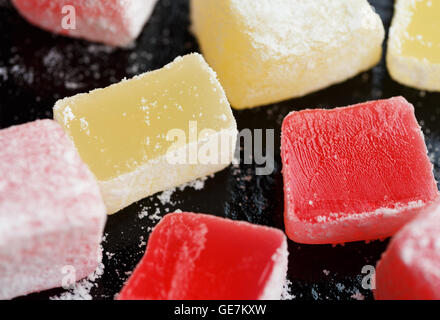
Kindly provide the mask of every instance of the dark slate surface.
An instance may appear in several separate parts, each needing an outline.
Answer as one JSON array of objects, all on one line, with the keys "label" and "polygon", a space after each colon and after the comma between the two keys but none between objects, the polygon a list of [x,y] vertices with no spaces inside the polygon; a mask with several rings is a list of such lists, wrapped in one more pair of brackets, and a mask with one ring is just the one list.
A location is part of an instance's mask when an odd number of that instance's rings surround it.
[{"label": "dark slate surface", "polygon": [[[105,266],[104,274],[92,284],[91,295],[97,299],[112,299],[142,256],[151,228],[159,220],[138,215],[145,209],[150,215],[158,210],[159,216],[176,209],[206,213],[283,228],[283,198],[279,141],[280,128],[283,117],[291,111],[309,107],[331,107],[347,105],[368,100],[402,95],[415,105],[417,117],[426,135],[427,145],[435,165],[435,175],[439,179],[439,134],[440,94],[427,93],[402,86],[391,80],[383,60],[377,67],[346,82],[307,96],[265,107],[242,111],[234,111],[240,128],[275,128],[275,172],[269,176],[255,176],[255,166],[242,164],[237,167],[230,167],[208,179],[203,189],[199,190],[189,187],[182,191],[178,190],[172,194],[170,202],[163,204],[156,195],[132,205],[121,212],[109,217],[105,231],[103,262]],[[198,50],[197,44],[189,30],[188,0],[160,0],[151,19],[134,47],[129,49],[114,49],[101,45],[54,35],[33,27],[24,21],[6,0],[0,0],[0,128],[23,123],[37,119],[53,117],[51,109],[57,99],[111,84],[123,78],[161,67],[178,56]],[[382,241],[350,243],[343,246],[319,245],[302,245],[289,242],[289,276],[291,292],[297,299],[342,300],[358,297],[372,298],[371,291],[362,289],[361,283],[363,275],[361,271],[364,265],[374,265],[388,244],[386,240]],[[371,0],[388,30],[393,10],[391,0]],[[24,298],[43,299],[62,293],[61,288],[31,295]]]}]

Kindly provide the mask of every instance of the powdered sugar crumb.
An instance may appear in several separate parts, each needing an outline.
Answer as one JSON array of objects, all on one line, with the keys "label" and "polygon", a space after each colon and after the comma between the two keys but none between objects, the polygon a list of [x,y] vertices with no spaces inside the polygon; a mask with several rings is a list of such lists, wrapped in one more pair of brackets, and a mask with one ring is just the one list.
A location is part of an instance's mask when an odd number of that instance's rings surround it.
[{"label": "powdered sugar crumb", "polygon": [[5,81],[9,80],[8,79],[8,73],[6,68],[4,67],[0,67],[0,80]]},{"label": "powdered sugar crumb", "polygon": [[[200,178],[194,180],[168,190],[166,190],[156,195],[158,202],[151,206],[146,206],[142,208],[138,215],[138,218],[141,219],[147,218],[153,222],[153,226],[149,226],[146,228],[147,232],[151,232],[154,227],[162,218],[164,214],[169,212],[171,210],[166,206],[175,206],[178,202],[172,200],[174,193],[178,190],[183,191],[187,188],[192,188],[196,190],[202,190],[205,185],[205,181],[209,178],[215,175],[211,175]],[[143,239],[140,239],[140,247],[144,246],[143,245]],[[173,212],[182,212],[182,210],[178,209],[177,210],[173,210]],[[159,202],[160,204],[163,207],[159,207]]]},{"label": "powdered sugar crumb", "polygon": [[281,300],[292,300],[296,298],[296,296],[291,293],[291,286],[292,284],[290,280],[286,279],[284,284],[281,296]]},{"label": "powdered sugar crumb", "polygon": [[385,208],[379,208],[374,211],[370,212],[356,213],[350,214],[330,213],[325,216],[318,216],[311,219],[312,222],[325,223],[331,223],[339,221],[343,221],[361,219],[362,217],[369,216],[381,215],[386,216],[392,216],[398,214],[404,210],[414,209],[423,207],[425,204],[421,199],[416,201],[412,201],[405,204],[401,203],[397,203],[391,208],[383,207]]},{"label": "powdered sugar crumb", "polygon": [[[172,197],[174,193],[178,190],[183,191],[187,188],[192,188],[196,190],[202,190],[205,185],[205,181],[209,178],[214,176],[211,175],[194,180],[186,183],[174,188],[164,191],[160,193],[156,196],[162,206],[170,205],[171,206],[176,205],[176,201],[172,201]],[[138,219],[142,219],[146,217],[153,221],[158,221],[161,217],[161,210],[158,208],[144,207],[138,215]],[[154,212],[152,215],[151,213],[154,208]]]},{"label": "powdered sugar crumb", "polygon": [[145,241],[144,236],[140,236],[140,242],[138,246],[139,248],[143,248],[142,247],[146,246],[147,242]]},{"label": "powdered sugar crumb", "polygon": [[160,216],[161,211],[160,208],[156,208],[154,213],[153,214],[149,214],[150,208],[148,207],[146,207],[142,209],[138,216],[140,218],[138,219],[143,219],[144,217],[148,217],[152,222],[157,221],[161,219],[161,214]]},{"label": "powdered sugar crumb", "polygon": [[86,278],[74,284],[72,288],[65,292],[57,296],[50,297],[50,300],[92,300],[91,292],[92,288],[96,287],[97,285],[96,281],[101,278],[104,272],[104,264],[101,262],[93,273]]},{"label": "powdered sugar crumb", "polygon": [[178,188],[181,192],[182,191],[188,187],[192,188],[196,190],[200,190],[204,188],[205,182],[208,178],[211,178],[215,175],[211,175],[209,176],[203,177],[189,182],[179,186]]},{"label": "powdered sugar crumb", "polygon": [[174,204],[171,200],[171,197],[176,190],[176,188],[172,188],[174,189],[171,189],[164,191],[160,194],[157,197],[163,206],[164,205],[169,204],[173,205]]},{"label": "powdered sugar crumb", "polygon": [[362,301],[360,300],[365,300],[365,296],[361,293],[358,291],[356,292],[352,295],[351,296],[352,299],[358,300]]}]

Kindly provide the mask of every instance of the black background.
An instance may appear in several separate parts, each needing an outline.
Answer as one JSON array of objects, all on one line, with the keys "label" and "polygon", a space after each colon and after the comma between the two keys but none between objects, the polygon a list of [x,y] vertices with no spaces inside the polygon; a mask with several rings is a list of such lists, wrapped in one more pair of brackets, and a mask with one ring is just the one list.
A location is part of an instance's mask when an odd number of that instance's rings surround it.
[{"label": "black background", "polygon": [[[151,215],[158,209],[161,215],[176,209],[206,213],[273,226],[283,229],[283,197],[279,138],[282,119],[291,111],[306,108],[343,106],[369,100],[402,95],[415,106],[417,117],[424,131],[431,158],[435,166],[435,177],[440,178],[439,163],[440,132],[437,119],[440,113],[440,94],[423,92],[402,86],[391,80],[383,59],[377,67],[348,81],[299,99],[291,100],[269,106],[234,112],[239,128],[275,128],[276,169],[271,176],[255,176],[255,166],[242,164],[238,167],[229,167],[206,181],[202,191],[190,188],[172,193],[171,203],[162,204],[157,196],[145,199],[108,218],[105,233],[103,262],[105,266],[104,273],[95,283],[91,291],[93,297],[97,299],[113,299],[143,254],[150,229],[158,220],[146,217],[140,218],[139,214],[145,207]],[[114,49],[101,45],[54,35],[33,27],[21,18],[7,0],[0,0],[0,128],[35,120],[52,117],[52,107],[57,99],[111,84],[139,73],[159,68],[181,55],[199,50],[196,41],[189,31],[188,0],[160,0],[151,19],[144,29],[135,46],[129,49]],[[360,242],[336,246],[326,245],[300,245],[289,241],[289,279],[292,283],[291,292],[296,299],[319,300],[337,300],[354,299],[353,295],[359,292],[367,299],[372,299],[371,291],[361,288],[362,275],[361,270],[364,265],[374,265],[387,245],[386,241]],[[393,0],[371,0],[370,2],[381,16],[387,32],[393,12]],[[24,298],[43,299],[62,293],[61,288],[31,295]]]}]

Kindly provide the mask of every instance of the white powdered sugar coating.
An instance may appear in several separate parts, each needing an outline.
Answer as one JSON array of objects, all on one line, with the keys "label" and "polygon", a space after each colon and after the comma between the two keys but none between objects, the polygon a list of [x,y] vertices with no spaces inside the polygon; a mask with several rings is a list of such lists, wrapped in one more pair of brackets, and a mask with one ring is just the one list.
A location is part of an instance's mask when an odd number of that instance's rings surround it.
[{"label": "white powdered sugar coating", "polygon": [[213,173],[209,176],[203,177],[183,184],[177,187],[164,191],[157,196],[157,197],[163,205],[170,204],[172,204],[171,200],[171,196],[173,195],[175,191],[179,190],[182,191],[189,187],[190,188],[192,188],[196,190],[200,190],[204,188],[204,184],[208,177],[213,177]]},{"label": "white powdered sugar coating", "polygon": [[438,202],[425,208],[410,222],[403,227],[392,239],[376,268],[376,286],[377,290],[375,294],[376,299],[419,299],[438,300],[440,296],[440,256],[439,252],[440,246],[440,205]]},{"label": "white powdered sugar coating", "polygon": [[338,223],[342,221],[349,220],[363,219],[366,216],[377,216],[375,215],[392,216],[397,215],[403,211],[406,210],[421,208],[426,205],[423,201],[419,200],[417,201],[412,201],[406,204],[398,203],[392,208],[379,208],[374,211],[370,212],[356,213],[349,214],[330,213],[325,216],[318,216],[315,218],[317,222],[322,223],[331,223],[333,222]]},{"label": "white powdered sugar coating", "polygon": [[238,14],[242,15],[243,21],[248,29],[256,47],[263,47],[271,53],[282,56],[307,54],[314,47],[319,47],[325,44],[329,46],[336,46],[340,43],[345,41],[359,30],[376,30],[379,17],[371,14],[372,7],[364,0],[334,0],[330,1],[314,0],[305,1],[301,0],[264,0],[252,1],[232,0],[231,2]]},{"label": "white powdered sugar coating", "polygon": [[130,35],[133,40],[139,35],[144,25],[149,18],[156,4],[157,0],[139,0],[135,1],[131,0],[121,0],[121,6],[127,8],[125,12],[124,19],[128,25],[128,30]]},{"label": "white powdered sugar coating", "polygon": [[[150,16],[153,10],[157,0],[114,0],[110,1],[102,0],[77,0],[73,3],[68,0],[37,0],[41,10],[35,10],[35,4],[27,0],[13,0],[14,4],[21,14],[32,23],[42,28],[56,33],[60,33],[93,41],[100,42],[115,46],[129,46],[140,33],[144,25]],[[72,28],[66,28],[63,24],[63,18],[72,11],[62,11],[65,6],[72,6],[75,10],[75,18],[76,25]]]},{"label": "white powdered sugar coating", "polygon": [[278,300],[282,297],[286,280],[287,271],[288,263],[288,258],[287,241],[285,238],[281,245],[271,259],[274,261],[274,266],[271,274],[267,282],[263,292],[259,299],[263,300]]},{"label": "white powdered sugar coating", "polygon": [[96,181],[86,165],[82,162],[73,145],[58,124],[51,120],[42,120],[10,128],[0,131],[0,175],[2,179],[0,197],[0,299],[6,299],[30,293],[61,286],[64,277],[63,268],[69,266],[75,269],[77,279],[84,278],[96,268],[100,257],[98,251],[102,233],[106,219],[105,208]]},{"label": "white powdered sugar coating", "polygon": [[256,0],[252,1],[232,0],[228,1],[206,0],[192,0],[191,13],[193,31],[198,38],[201,49],[210,65],[216,70],[233,106],[240,109],[260,106],[304,95],[342,81],[370,68],[379,62],[385,33],[382,21],[366,0],[329,0]]},{"label": "white powdered sugar coating", "polygon": [[436,91],[440,91],[440,63],[433,62],[428,59],[423,59],[407,54],[402,54],[402,49],[405,39],[409,38],[408,27],[412,21],[412,17],[415,11],[416,5],[414,0],[398,0],[395,4],[393,20],[389,31],[387,57],[386,55],[387,67],[392,78],[398,82],[408,86],[414,87],[421,90]]},{"label": "white powdered sugar coating", "polygon": [[104,272],[104,268],[105,268],[103,263],[99,263],[99,264],[95,271],[86,278],[74,284],[72,288],[65,292],[57,296],[50,297],[50,300],[92,300],[93,298],[91,294],[92,289],[97,286],[96,281],[102,276]]},{"label": "white powdered sugar coating", "polygon": [[433,205],[429,207],[415,219],[407,225],[398,234],[393,241],[399,243],[399,254],[404,264],[418,270],[423,273],[425,277],[433,280],[433,283],[440,283],[440,256],[438,253],[440,249],[440,206]]},{"label": "white powdered sugar coating", "polygon": [[281,296],[281,300],[292,300],[296,298],[296,296],[292,294],[291,284],[292,286],[292,284],[290,280],[286,279],[283,286],[283,290]]},{"label": "white powdered sugar coating", "polygon": [[[164,191],[154,196],[160,201],[154,205],[142,208],[138,215],[138,218],[141,219],[147,218],[155,225],[161,220],[164,214],[170,212],[170,209],[166,206],[175,206],[177,203],[171,199],[177,190],[182,191],[188,188],[192,188],[196,190],[201,190],[204,188],[205,182],[208,178],[214,177],[214,174],[208,176],[197,179],[181,185],[177,187]],[[154,226],[147,226],[147,232],[151,232]],[[182,210],[178,209],[176,210],[171,210],[174,212],[182,212]],[[141,245],[144,241],[143,236],[140,240]],[[159,202],[162,206],[162,207],[159,207]]]},{"label": "white powdered sugar coating", "polygon": [[[155,73],[163,73],[165,69],[173,69],[173,73],[181,77],[185,76],[183,67],[193,66],[207,75],[217,93],[215,97],[223,104],[218,106],[222,111],[230,116],[228,123],[221,123],[221,127],[212,132],[208,136],[187,143],[177,149],[175,154],[184,155],[190,154],[191,150],[199,150],[223,141],[229,141],[227,148],[221,148],[219,155],[220,161],[205,163],[199,163],[195,166],[190,163],[184,163],[177,165],[171,161],[168,152],[161,152],[152,159],[146,159],[128,171],[103,180],[97,180],[107,208],[107,213],[112,214],[143,198],[181,184],[193,179],[211,174],[221,170],[228,166],[235,150],[235,143],[237,136],[236,123],[224,92],[213,71],[200,54],[194,53],[182,57],[178,57],[172,62],[160,69],[136,76],[126,81],[146,81],[151,78],[155,82]],[[81,98],[85,98],[88,94],[81,94],[57,101],[53,110],[55,120],[67,127],[69,126],[64,111]],[[91,91],[89,96],[103,90],[110,91],[114,88],[118,88],[123,83],[118,83],[105,88]],[[163,195],[165,202],[169,191]],[[155,145],[161,148],[161,143]],[[144,139],[149,135],[145,134]]]}]

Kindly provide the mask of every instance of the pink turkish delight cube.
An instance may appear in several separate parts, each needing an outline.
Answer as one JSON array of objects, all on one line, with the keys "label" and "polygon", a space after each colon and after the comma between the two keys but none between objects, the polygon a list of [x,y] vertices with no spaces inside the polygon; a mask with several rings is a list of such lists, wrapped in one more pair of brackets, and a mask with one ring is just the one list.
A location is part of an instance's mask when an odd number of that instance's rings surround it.
[{"label": "pink turkish delight cube", "polygon": [[96,182],[88,167],[82,162],[71,141],[57,123],[51,120],[43,120],[12,127],[0,131],[0,299],[7,299],[55,287],[61,287],[65,278],[80,280],[94,271],[100,262],[100,243],[106,218],[105,207]]},{"label": "pink turkish delight cube", "polygon": [[430,207],[420,214],[400,231],[393,238],[378,264],[376,270],[376,283],[375,298],[379,300],[440,300],[440,205],[437,204]]},{"label": "pink turkish delight cube", "polygon": [[56,33],[103,43],[115,46],[126,46],[131,44],[141,32],[144,25],[149,18],[153,10],[157,0],[78,0],[74,1],[66,0],[13,0],[14,5],[18,10],[29,22],[46,30]]}]

